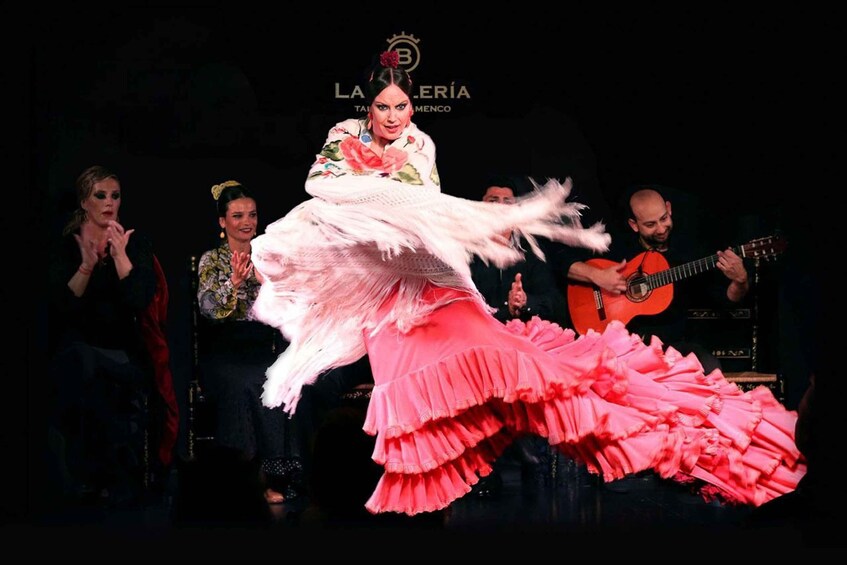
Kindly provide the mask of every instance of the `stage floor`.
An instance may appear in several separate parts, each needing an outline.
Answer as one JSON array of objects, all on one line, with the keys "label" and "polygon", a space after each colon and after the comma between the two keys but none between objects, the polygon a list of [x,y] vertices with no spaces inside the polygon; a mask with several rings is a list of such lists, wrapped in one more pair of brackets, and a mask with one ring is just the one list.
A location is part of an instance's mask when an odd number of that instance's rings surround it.
[{"label": "stage floor", "polygon": [[[533,465],[512,454],[498,461],[497,469],[502,480],[499,490],[483,493],[475,490],[440,512],[409,517],[397,514],[371,515],[357,508],[345,517],[332,519],[321,513],[305,495],[278,505],[267,505],[239,463],[223,464],[218,456],[178,463],[169,474],[162,490],[133,503],[118,505],[94,502],[56,505],[37,518],[38,526],[50,528],[51,534],[71,543],[85,540],[107,543],[143,542],[151,548],[157,542],[188,541],[192,547],[214,547],[219,542],[276,543],[283,539],[288,547],[315,537],[330,541],[334,535],[345,535],[344,543],[370,540],[371,534],[390,533],[378,539],[400,542],[411,536],[432,536],[438,539],[496,548],[497,539],[558,540],[572,546],[638,542],[696,544],[698,540],[711,543],[755,538],[747,523],[753,508],[705,501],[685,486],[646,472],[607,484],[575,462],[551,451]],[[779,544],[792,546],[801,542],[779,535]]]}]

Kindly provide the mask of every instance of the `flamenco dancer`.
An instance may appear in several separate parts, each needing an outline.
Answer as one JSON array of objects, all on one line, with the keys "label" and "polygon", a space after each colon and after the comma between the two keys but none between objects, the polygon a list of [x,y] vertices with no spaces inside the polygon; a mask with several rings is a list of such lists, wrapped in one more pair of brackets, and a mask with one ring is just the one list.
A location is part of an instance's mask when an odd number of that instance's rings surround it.
[{"label": "flamenco dancer", "polygon": [[531,252],[541,255],[536,236],[603,252],[611,240],[602,225],[581,226],[579,203],[566,202],[572,183],[551,180],[511,205],[466,200],[441,193],[433,140],[413,124],[412,79],[398,64],[397,52],[384,52],[366,84],[369,114],[333,125],[304,185],[310,197],[253,240],[252,260],[264,279],[253,314],[282,331],[291,344],[268,370],[262,398],[265,405],[295,412],[302,387],[332,368],[369,356],[375,382],[363,429],[376,438],[372,458],[385,470],[365,506],[372,513],[396,512],[411,515],[443,509],[467,493],[515,437],[535,433],[609,482],[649,468],[663,477],[698,486],[704,498],[757,506],[794,489],[806,468],[794,441],[795,412],[786,410],[764,386],[745,393],[716,370],[706,375],[695,357],[662,350],[659,340],[645,343],[619,323],[578,338],[571,331],[541,320],[498,322],[471,282],[468,265],[474,254],[502,267],[520,258],[500,234],[513,228],[530,243]]}]

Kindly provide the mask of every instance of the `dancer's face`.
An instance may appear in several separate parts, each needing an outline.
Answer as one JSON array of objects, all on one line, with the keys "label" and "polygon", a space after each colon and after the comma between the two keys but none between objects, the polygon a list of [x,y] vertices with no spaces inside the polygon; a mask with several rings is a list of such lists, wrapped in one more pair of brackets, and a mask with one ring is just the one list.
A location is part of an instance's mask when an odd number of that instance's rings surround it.
[{"label": "dancer's face", "polygon": [[383,145],[398,139],[404,130],[409,125],[413,111],[413,106],[407,94],[397,85],[391,84],[382,91],[374,100],[370,106],[371,129],[375,137],[383,141]]}]

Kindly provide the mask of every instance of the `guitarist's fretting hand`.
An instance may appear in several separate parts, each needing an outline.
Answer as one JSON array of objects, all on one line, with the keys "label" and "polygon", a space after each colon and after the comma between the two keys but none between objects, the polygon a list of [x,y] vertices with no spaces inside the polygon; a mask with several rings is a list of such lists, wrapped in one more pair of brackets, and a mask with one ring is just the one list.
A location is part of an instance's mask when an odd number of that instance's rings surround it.
[{"label": "guitarist's fretting hand", "polygon": [[716,265],[719,270],[723,272],[726,277],[736,282],[743,283],[747,281],[747,273],[742,260],[730,247],[725,250],[716,252],[718,259]]},{"label": "guitarist's fretting hand", "polygon": [[729,300],[733,302],[738,302],[746,295],[749,289],[748,279],[748,275],[745,267],[742,258],[734,252],[730,247],[723,251],[717,251],[718,260],[715,266],[731,281],[726,293]]},{"label": "guitarist's fretting hand", "polygon": [[522,275],[518,272],[513,282],[508,297],[508,307],[510,315],[514,318],[520,316],[521,311],[526,307],[527,297],[522,286]]}]

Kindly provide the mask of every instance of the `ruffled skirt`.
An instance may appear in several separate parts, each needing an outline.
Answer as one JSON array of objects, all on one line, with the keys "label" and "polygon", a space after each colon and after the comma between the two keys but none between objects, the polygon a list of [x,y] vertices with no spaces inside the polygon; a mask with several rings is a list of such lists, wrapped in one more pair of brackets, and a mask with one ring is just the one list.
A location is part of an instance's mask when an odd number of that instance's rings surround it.
[{"label": "ruffled skirt", "polygon": [[426,323],[404,333],[390,325],[365,338],[375,382],[363,430],[376,437],[373,459],[385,470],[366,506],[371,513],[396,512],[410,515],[442,509],[469,492],[516,436],[535,433],[609,482],[649,468],[666,478],[699,485],[704,499],[758,505],[793,490],[805,472],[805,464],[793,441],[797,412],[786,410],[765,386],[745,393],[716,370],[707,376],[694,356],[683,357],[672,349],[664,352],[658,339],[647,345],[617,322],[610,324],[602,334],[593,331],[576,339],[574,332],[537,318],[529,322],[500,323],[465,292],[431,286],[423,297],[448,303],[432,313]]}]

